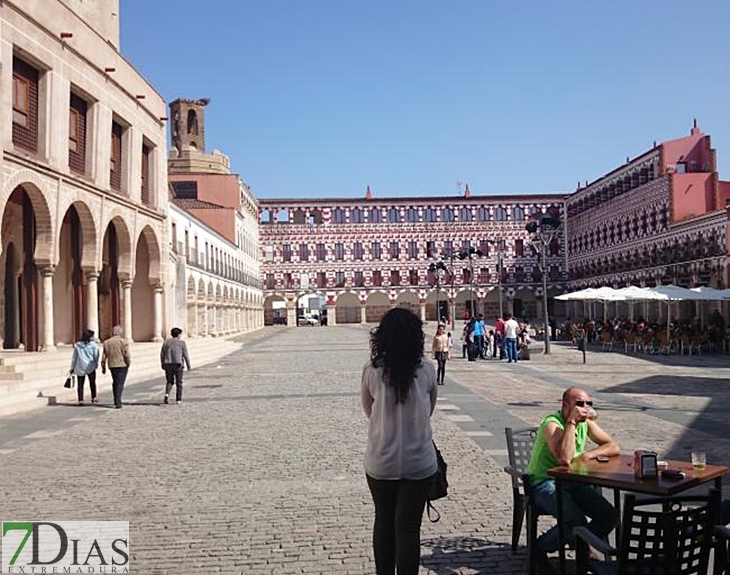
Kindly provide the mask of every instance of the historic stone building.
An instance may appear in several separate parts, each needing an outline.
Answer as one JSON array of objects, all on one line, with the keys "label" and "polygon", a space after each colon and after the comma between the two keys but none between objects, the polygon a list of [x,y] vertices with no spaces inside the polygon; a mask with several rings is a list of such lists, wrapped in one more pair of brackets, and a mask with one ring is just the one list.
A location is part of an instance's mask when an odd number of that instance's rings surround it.
[{"label": "historic stone building", "polygon": [[127,336],[138,341],[158,340],[164,332],[163,289],[165,283],[167,190],[166,179],[165,101],[119,53],[118,0],[46,0],[42,3],[25,0],[0,1],[0,97],[1,183],[0,192],[1,226],[0,280],[3,286],[0,314],[3,347],[33,351],[75,341],[84,327],[93,328],[102,339],[110,334],[112,325],[121,323]]},{"label": "historic stone building", "polygon": [[[261,237],[266,323],[272,324],[278,308],[285,307],[287,324],[295,325],[308,294],[319,294],[326,305],[328,324],[374,322],[390,307],[396,305],[408,307],[427,321],[440,317],[462,317],[473,312],[493,316],[501,309],[532,318],[541,317],[542,279],[538,258],[525,227],[528,220],[548,211],[563,218],[565,195],[486,196],[470,194],[468,187],[462,197],[373,198],[369,188],[364,198],[260,200],[261,220]],[[546,269],[549,295],[562,292],[565,286],[565,261],[562,231],[549,246]],[[441,270],[429,270],[429,264],[440,264]]]},{"label": "historic stone building", "polygon": [[208,99],[192,100],[177,99],[170,104],[171,147],[168,166],[171,195],[169,226],[172,250],[169,255],[171,262],[169,316],[191,336],[219,336],[256,329],[263,325],[263,300],[261,288],[258,239],[258,204],[250,189],[237,174],[231,174],[229,158],[215,149],[210,155],[205,150],[205,131],[204,110]]},{"label": "historic stone building", "polygon": [[[707,286],[724,288],[728,286],[728,218],[726,205],[730,199],[730,182],[720,181],[716,166],[716,155],[709,138],[694,125],[689,136],[661,143],[575,192],[567,200],[568,227],[567,234],[569,288],[634,285],[648,287],[664,284],[676,284],[684,287]],[[581,306],[576,306],[575,314],[581,316]]]}]

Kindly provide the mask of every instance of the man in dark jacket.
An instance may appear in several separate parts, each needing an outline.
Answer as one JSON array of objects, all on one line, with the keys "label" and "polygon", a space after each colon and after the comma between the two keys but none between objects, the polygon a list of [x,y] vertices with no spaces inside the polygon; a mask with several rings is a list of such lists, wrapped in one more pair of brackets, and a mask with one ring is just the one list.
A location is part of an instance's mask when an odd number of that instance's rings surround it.
[{"label": "man in dark jacket", "polygon": [[165,372],[166,376],[166,388],[164,400],[165,405],[169,403],[169,396],[172,386],[176,385],[176,404],[182,404],[183,376],[183,361],[189,371],[191,367],[186,343],[180,339],[183,330],[179,328],[173,328],[171,331],[171,337],[163,343],[160,356],[162,368]]}]

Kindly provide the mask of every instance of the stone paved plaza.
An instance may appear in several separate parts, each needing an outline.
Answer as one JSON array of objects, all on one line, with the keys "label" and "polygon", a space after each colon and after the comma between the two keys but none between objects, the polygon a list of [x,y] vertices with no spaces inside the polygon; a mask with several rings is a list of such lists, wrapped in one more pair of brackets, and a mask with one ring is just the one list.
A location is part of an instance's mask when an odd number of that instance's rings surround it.
[{"label": "stone paved plaza", "polygon": [[[342,573],[367,574],[375,572],[371,548],[372,505],[361,466],[367,431],[359,400],[360,371],[368,356],[368,327],[268,328],[243,338],[243,349],[216,364],[186,373],[185,402],[180,406],[162,404],[162,380],[137,384],[127,389],[125,409],[60,405],[32,414],[0,419],[0,517],[4,520],[129,520],[133,572],[145,574],[239,573],[244,574]],[[578,351],[556,344],[550,357],[533,354],[533,361],[510,365],[494,360],[467,362],[458,356],[447,366],[447,379],[433,423],[435,438],[449,464],[450,496],[436,504],[443,518],[436,525],[424,520],[422,574],[524,573],[526,553],[510,554],[512,492],[502,468],[505,462],[504,426],[537,425],[542,416],[558,407],[562,389],[571,384],[583,385],[595,396],[601,424],[615,435],[626,453],[636,448],[656,449],[662,458],[686,458],[694,448],[706,450],[709,463],[730,463],[730,356],[674,357],[627,356],[618,352],[590,352],[585,366]],[[110,403],[109,376],[102,376],[102,402]]]}]

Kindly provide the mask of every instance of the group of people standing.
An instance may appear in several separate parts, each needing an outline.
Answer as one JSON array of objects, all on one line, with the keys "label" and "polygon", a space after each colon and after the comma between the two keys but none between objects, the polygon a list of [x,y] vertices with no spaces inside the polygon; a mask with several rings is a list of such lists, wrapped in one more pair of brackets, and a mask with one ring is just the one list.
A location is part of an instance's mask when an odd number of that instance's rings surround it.
[{"label": "group of people standing", "polygon": [[516,362],[520,359],[527,359],[528,347],[532,341],[530,337],[527,323],[520,323],[508,312],[501,317],[496,316],[493,329],[489,329],[482,313],[470,319],[465,323],[461,338],[462,342],[462,357],[475,362],[477,358],[486,359],[490,357],[496,358],[498,353],[500,360],[506,358],[509,363]]},{"label": "group of people standing", "polygon": [[[69,373],[76,376],[78,405],[84,406],[84,383],[88,376],[92,404],[98,403],[98,397],[96,381],[96,371],[100,364],[102,373],[105,374],[108,366],[111,375],[114,406],[117,410],[122,408],[122,398],[124,387],[131,362],[131,356],[127,339],[123,337],[122,327],[118,325],[112,328],[112,337],[104,341],[100,354],[100,345],[94,340],[95,331],[88,329],[83,331],[80,339],[74,346]],[[160,355],[162,368],[166,375],[166,387],[164,403],[169,403],[169,397],[172,386],[176,385],[176,398],[179,405],[182,401],[183,377],[182,373],[185,364],[190,371],[190,361],[186,343],[180,339],[182,332],[181,328],[172,328],[171,337],[163,343]]]}]

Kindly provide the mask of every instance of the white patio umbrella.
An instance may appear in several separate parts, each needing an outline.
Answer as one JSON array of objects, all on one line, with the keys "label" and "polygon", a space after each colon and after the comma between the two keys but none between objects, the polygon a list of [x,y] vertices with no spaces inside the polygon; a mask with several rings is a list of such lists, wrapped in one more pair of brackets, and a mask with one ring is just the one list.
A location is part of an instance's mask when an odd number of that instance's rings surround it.
[{"label": "white patio umbrella", "polygon": [[667,302],[668,309],[667,320],[667,335],[669,340],[670,334],[671,312],[671,303],[675,301],[683,301],[687,300],[698,301],[711,301],[715,298],[710,295],[704,295],[698,291],[694,291],[690,289],[684,288],[671,284],[666,284],[647,289],[660,296]]}]

